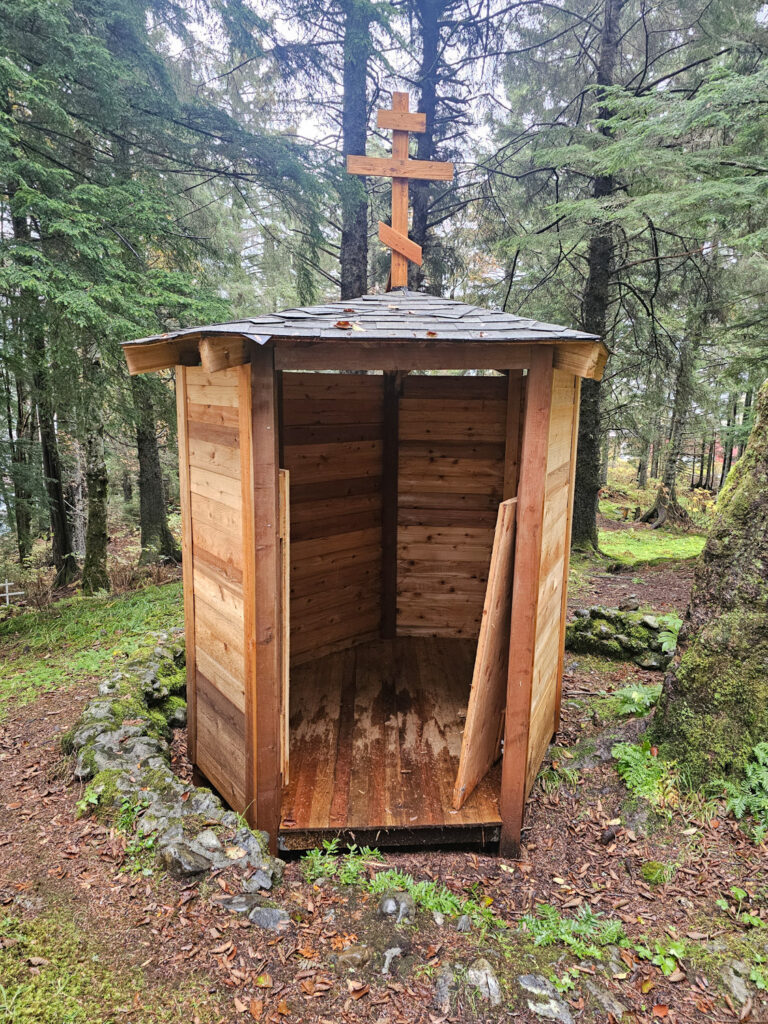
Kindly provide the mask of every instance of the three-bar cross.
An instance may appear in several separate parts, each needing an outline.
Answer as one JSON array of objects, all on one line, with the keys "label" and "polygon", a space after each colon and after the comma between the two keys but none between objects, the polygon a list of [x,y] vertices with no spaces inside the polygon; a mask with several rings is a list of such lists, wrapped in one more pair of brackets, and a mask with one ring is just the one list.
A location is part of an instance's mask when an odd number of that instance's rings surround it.
[{"label": "three-bar cross", "polygon": [[379,221],[379,239],[392,250],[391,261],[390,288],[407,287],[408,261],[422,264],[422,248],[408,238],[408,180],[453,180],[453,163],[415,160],[408,159],[408,132],[426,132],[426,114],[409,112],[409,93],[395,92],[393,96],[392,109],[378,109],[377,123],[379,128],[393,130],[392,159],[347,155],[347,171],[353,174],[392,177],[392,203],[391,226]]}]

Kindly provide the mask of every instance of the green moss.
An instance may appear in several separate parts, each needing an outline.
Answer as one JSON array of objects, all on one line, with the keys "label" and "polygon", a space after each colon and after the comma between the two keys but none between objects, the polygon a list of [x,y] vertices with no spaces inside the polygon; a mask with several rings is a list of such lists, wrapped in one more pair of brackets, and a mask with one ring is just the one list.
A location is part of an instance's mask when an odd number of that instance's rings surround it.
[{"label": "green moss", "polygon": [[7,918],[0,920],[0,937],[12,941],[0,950],[0,1009],[9,1024],[111,1024],[128,1019],[135,1024],[185,1024],[194,1017],[207,1024],[222,1018],[224,1011],[219,999],[207,994],[203,983],[190,976],[157,982],[130,961],[122,937],[105,935],[105,921],[101,917],[97,927],[74,921],[68,911],[49,912],[29,923]]},{"label": "green moss", "polygon": [[125,776],[121,769],[106,769],[96,774],[86,787],[83,796],[77,805],[77,817],[93,812],[100,820],[110,820],[122,800],[122,794],[118,786],[119,780]]},{"label": "green moss", "polygon": [[641,876],[648,884],[654,886],[666,884],[674,876],[675,870],[674,865],[669,865],[656,861],[647,861],[641,865]]},{"label": "green moss", "polygon": [[32,701],[43,691],[67,689],[80,685],[87,679],[107,677],[115,668],[125,666],[127,658],[150,655],[157,643],[152,631],[165,630],[184,625],[181,583],[172,583],[160,587],[152,586],[121,596],[103,595],[73,598],[58,602],[42,610],[26,611],[0,623],[0,659],[3,663],[3,686],[0,695],[0,720],[4,717],[11,703],[18,705]]},{"label": "green moss", "polygon": [[676,671],[674,685],[663,693],[650,734],[663,757],[676,759],[685,772],[687,782],[694,788],[717,777],[742,775],[754,747],[768,735],[768,619],[758,612],[732,611],[711,620],[687,648]]}]

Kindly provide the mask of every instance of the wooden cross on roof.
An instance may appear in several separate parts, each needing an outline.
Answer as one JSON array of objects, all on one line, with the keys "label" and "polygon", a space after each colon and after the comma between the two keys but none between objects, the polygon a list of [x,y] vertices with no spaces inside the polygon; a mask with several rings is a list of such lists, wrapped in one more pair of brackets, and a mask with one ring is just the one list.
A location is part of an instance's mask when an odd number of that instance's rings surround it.
[{"label": "wooden cross on roof", "polygon": [[408,180],[452,180],[454,171],[453,163],[416,160],[408,159],[408,132],[426,132],[426,114],[409,112],[409,93],[394,92],[391,109],[380,109],[377,113],[378,128],[393,130],[392,159],[347,155],[347,171],[351,174],[392,177],[392,203],[391,226],[379,221],[379,239],[391,249],[390,288],[407,287],[409,260],[422,265],[422,248],[408,238]]}]

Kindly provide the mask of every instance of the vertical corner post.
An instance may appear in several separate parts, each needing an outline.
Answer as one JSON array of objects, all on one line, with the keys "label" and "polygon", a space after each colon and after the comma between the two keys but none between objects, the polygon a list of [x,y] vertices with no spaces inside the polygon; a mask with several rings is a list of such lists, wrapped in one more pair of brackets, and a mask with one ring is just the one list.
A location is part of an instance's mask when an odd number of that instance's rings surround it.
[{"label": "vertical corner post", "polygon": [[526,791],[526,773],[535,654],[550,418],[552,397],[554,350],[552,346],[538,346],[533,349],[531,363],[526,382],[526,396],[517,507],[517,529],[510,634],[510,655],[507,679],[507,694],[500,802],[502,825],[500,851],[503,856],[516,856],[519,851]]},{"label": "vertical corner post", "polygon": [[564,659],[565,632],[566,624],[568,588],[574,495],[579,424],[580,406],[581,378],[574,375],[574,406],[572,420],[569,491],[568,498],[564,562],[564,573],[562,593],[559,647],[558,654],[557,683],[553,731],[553,736],[559,729],[560,724]]},{"label": "vertical corner post", "polygon": [[180,499],[182,538],[182,560],[186,671],[187,723],[187,748],[190,761],[194,764],[196,759],[196,733],[197,729],[196,688],[195,624],[194,601],[192,516],[190,487],[187,398],[187,368],[179,364],[176,368],[176,389]]},{"label": "vertical corner post", "polygon": [[251,363],[241,369],[240,420],[243,501],[243,582],[246,673],[245,686],[246,752],[246,817],[250,825],[268,831],[272,852],[276,850],[280,813],[280,709],[282,676],[280,630],[281,579],[279,501],[279,453],[277,385],[272,346],[253,346]]}]

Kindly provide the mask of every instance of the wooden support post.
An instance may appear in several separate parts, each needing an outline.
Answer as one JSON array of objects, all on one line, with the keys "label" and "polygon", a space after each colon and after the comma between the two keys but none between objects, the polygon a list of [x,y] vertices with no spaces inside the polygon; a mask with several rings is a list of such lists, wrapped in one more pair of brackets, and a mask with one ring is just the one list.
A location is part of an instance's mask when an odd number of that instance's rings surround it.
[{"label": "wooden support post", "polygon": [[280,705],[282,684],[280,630],[281,571],[279,530],[278,421],[273,347],[253,347],[251,365],[245,366],[240,408],[241,448],[243,455],[243,578],[246,667],[245,692],[246,746],[246,818],[251,826],[266,830],[269,834],[272,852],[276,851],[280,812]]},{"label": "wooden support post", "polygon": [[511,620],[511,631],[500,805],[502,824],[500,851],[503,856],[517,856],[519,849],[526,792],[525,787],[536,635],[549,431],[553,381],[553,347],[541,346],[534,349],[526,384],[526,403],[517,508],[517,528]]},{"label": "wooden support post", "polygon": [[399,403],[403,377],[398,373],[384,373],[382,477],[381,497],[382,549],[381,586],[381,638],[392,639],[396,636],[397,614],[397,535],[398,501],[399,427]]},{"label": "wooden support post", "polygon": [[176,366],[176,391],[178,434],[179,480],[182,538],[182,558],[186,669],[187,729],[187,750],[189,759],[194,763],[196,754],[196,672],[193,561],[192,519],[189,471],[188,417],[187,412],[187,374],[185,366]]}]

